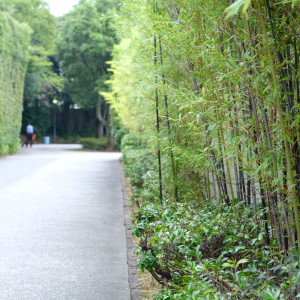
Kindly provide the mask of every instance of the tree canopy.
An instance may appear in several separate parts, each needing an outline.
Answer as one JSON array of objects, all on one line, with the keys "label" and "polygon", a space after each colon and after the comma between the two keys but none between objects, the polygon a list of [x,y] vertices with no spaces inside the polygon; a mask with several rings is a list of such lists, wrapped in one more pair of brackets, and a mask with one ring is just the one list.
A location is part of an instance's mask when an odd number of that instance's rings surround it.
[{"label": "tree canopy", "polygon": [[[98,118],[100,127],[106,124],[108,109],[101,96],[98,91],[105,91],[108,87],[106,83],[110,76],[108,69],[107,61],[111,60],[111,53],[115,42],[114,33],[109,23],[101,21],[101,15],[105,15],[112,11],[114,1],[100,1],[86,0],[79,3],[74,10],[65,16],[61,22],[61,31],[60,36],[57,42],[57,51],[61,62],[64,75],[66,79],[65,84],[65,91],[70,94],[73,102],[78,105],[84,107],[94,107],[98,114],[94,116]],[[100,136],[104,133],[99,133]]]}]

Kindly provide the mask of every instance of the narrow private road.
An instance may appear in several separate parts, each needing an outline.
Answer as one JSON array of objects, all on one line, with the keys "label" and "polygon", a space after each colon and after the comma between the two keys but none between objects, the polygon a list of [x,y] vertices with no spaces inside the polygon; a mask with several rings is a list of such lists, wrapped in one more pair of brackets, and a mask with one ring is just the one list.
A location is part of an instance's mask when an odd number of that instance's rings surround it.
[{"label": "narrow private road", "polygon": [[124,216],[121,178],[120,153],[109,153],[77,151],[79,145],[34,145],[33,148],[21,148],[16,155],[0,158],[0,300],[7,300],[72,300],[121,300],[130,299],[126,247],[126,230],[124,226]]}]

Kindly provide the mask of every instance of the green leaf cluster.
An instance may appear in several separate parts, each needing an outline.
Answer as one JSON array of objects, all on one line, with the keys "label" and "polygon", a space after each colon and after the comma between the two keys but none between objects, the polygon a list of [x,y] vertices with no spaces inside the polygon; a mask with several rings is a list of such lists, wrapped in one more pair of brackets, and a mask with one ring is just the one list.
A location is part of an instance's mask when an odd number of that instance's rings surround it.
[{"label": "green leaf cluster", "polygon": [[101,1],[101,3],[96,1],[81,1],[74,9],[61,20],[60,27],[61,30],[56,42],[57,52],[62,65],[65,78],[65,91],[71,95],[73,102],[81,106],[88,107],[94,107],[98,99],[99,91],[106,91],[107,87],[106,82],[109,78],[108,66],[106,62],[111,60],[111,52],[115,43],[113,31],[108,23],[103,24],[100,20],[101,15],[107,14],[114,8],[113,1]]},{"label": "green leaf cluster", "polygon": [[[165,288],[154,299],[216,299],[247,299],[272,299],[289,299],[295,292],[295,280],[299,279],[300,273],[297,269],[299,265],[299,254],[292,253],[287,257],[278,252],[270,250],[265,243],[264,233],[256,226],[253,217],[249,211],[244,211],[240,207],[236,207],[242,217],[237,221],[233,209],[219,206],[214,203],[206,202],[201,210],[188,204],[172,203],[167,203],[163,208],[150,202],[144,202],[143,206],[135,213],[135,219],[132,233],[140,239],[140,244],[138,248],[139,258],[138,264],[142,271],[148,270],[156,274]],[[288,261],[295,261],[291,269],[287,269]]]},{"label": "green leaf cluster", "polygon": [[4,155],[16,152],[19,146],[19,136],[21,124],[23,97],[23,92],[24,82],[29,53],[28,49],[30,40],[30,31],[29,27],[18,22],[6,12],[0,12],[0,155]]}]

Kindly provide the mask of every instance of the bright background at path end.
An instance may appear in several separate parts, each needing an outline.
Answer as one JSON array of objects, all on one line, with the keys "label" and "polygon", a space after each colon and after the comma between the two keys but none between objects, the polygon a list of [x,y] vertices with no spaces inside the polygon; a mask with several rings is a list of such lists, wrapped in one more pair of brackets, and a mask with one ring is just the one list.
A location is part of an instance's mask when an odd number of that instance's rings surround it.
[{"label": "bright background at path end", "polygon": [[49,5],[51,14],[52,14],[57,17],[59,17],[67,13],[72,10],[74,5],[78,4],[79,0],[46,0],[45,3],[46,1]]}]

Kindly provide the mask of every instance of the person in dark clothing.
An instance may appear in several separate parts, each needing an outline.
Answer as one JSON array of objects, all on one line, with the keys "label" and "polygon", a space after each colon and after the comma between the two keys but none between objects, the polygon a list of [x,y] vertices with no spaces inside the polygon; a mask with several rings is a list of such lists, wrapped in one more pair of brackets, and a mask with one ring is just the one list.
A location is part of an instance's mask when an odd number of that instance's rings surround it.
[{"label": "person in dark clothing", "polygon": [[22,144],[22,148],[25,144],[27,148],[29,143],[31,148],[32,147],[33,141],[33,135],[35,131],[33,126],[30,123],[28,126],[27,124],[26,131],[26,141]]}]

